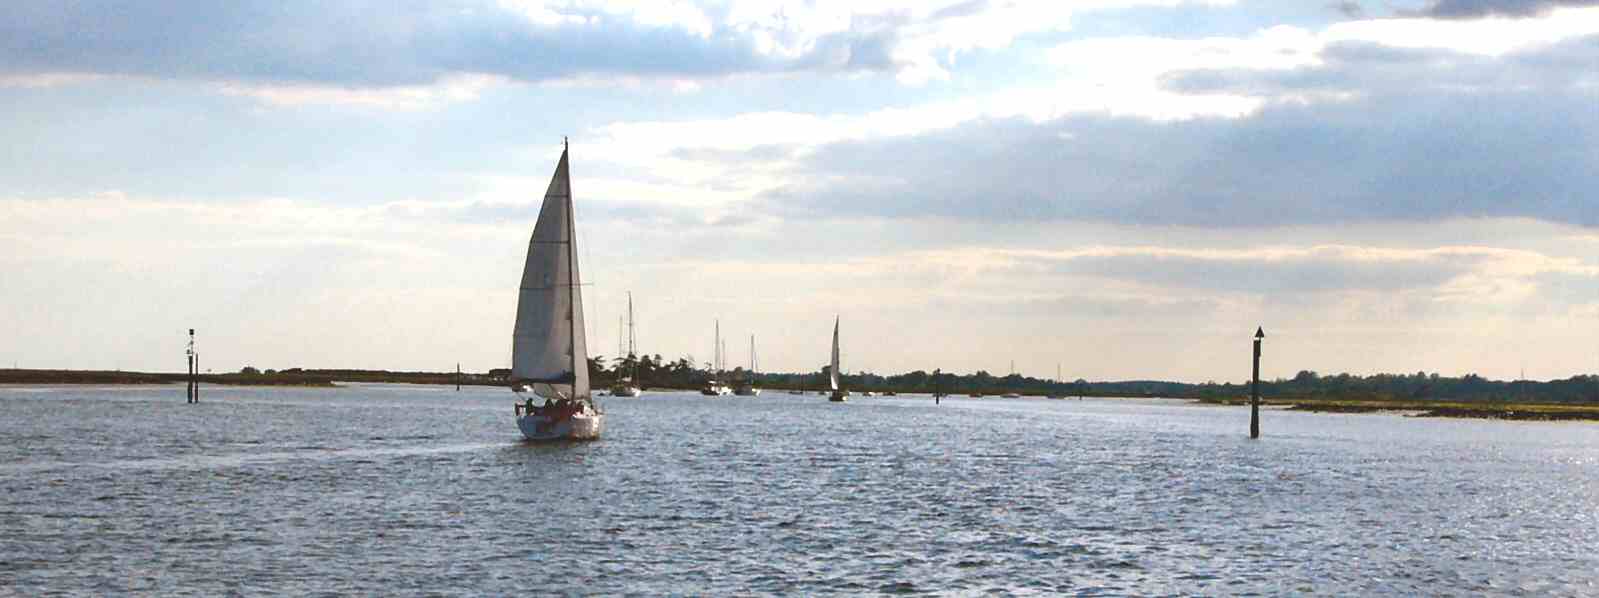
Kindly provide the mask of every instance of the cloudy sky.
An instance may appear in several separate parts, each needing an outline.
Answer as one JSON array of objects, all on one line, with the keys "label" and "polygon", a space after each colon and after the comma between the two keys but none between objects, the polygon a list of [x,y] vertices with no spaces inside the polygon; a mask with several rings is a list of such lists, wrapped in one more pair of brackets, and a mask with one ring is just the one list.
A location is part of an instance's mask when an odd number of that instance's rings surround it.
[{"label": "cloudy sky", "polygon": [[1093,379],[1243,380],[1249,373],[1249,338],[1258,324],[1268,332],[1264,375],[1432,371],[1546,379],[1599,370],[1599,5],[1594,0],[955,0],[656,0],[254,1],[222,2],[8,0],[0,10],[0,366],[182,370],[183,330],[197,327],[207,366],[220,371],[243,366],[485,370],[507,364],[516,289],[528,236],[564,136],[570,136],[591,352],[615,355],[616,319],[634,293],[642,350],[708,361],[717,317],[736,364],[756,334],[763,370],[811,370],[825,361],[832,317],[841,316],[846,370],[1008,371]]}]

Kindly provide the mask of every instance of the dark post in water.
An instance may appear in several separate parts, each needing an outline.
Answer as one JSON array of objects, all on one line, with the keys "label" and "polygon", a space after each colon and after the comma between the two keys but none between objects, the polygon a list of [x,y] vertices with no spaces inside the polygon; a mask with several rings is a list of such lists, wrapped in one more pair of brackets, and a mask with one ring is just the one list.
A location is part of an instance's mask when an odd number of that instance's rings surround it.
[{"label": "dark post in water", "polygon": [[1251,412],[1250,437],[1257,440],[1260,436],[1259,411],[1260,403],[1260,362],[1262,341],[1265,336],[1262,328],[1257,326],[1257,332],[1254,339],[1253,350],[1253,372],[1251,390]]},{"label": "dark post in water", "polygon": [[458,393],[460,391],[461,379],[461,372],[460,365],[458,362],[457,366],[457,370],[455,376],[455,389]]},{"label": "dark post in water", "polygon": [[197,376],[198,370],[197,355],[194,349],[194,329],[189,329],[189,338],[186,353],[188,368],[187,375],[186,402],[191,404],[198,402],[198,385]]}]

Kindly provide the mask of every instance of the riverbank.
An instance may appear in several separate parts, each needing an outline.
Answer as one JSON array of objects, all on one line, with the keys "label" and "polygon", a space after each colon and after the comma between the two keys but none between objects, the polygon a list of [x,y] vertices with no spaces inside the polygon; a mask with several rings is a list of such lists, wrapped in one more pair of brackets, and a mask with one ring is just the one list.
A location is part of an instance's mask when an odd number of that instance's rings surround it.
[{"label": "riverbank", "polygon": [[[1390,412],[1412,417],[1492,419],[1528,421],[1599,421],[1599,405],[1498,402],[1476,403],[1445,401],[1335,399],[1262,399],[1263,406],[1282,407],[1288,410],[1327,413],[1363,413]],[[1198,403],[1238,406],[1247,406],[1249,401],[1245,398],[1211,399],[1196,399]]]},{"label": "riverbank", "polygon": [[[81,384],[112,385],[174,384],[187,382],[187,374],[113,371],[5,369],[0,369],[0,384],[47,384],[58,385]],[[252,374],[230,373],[226,374],[202,374],[198,377],[201,382],[207,384],[231,386],[275,386],[334,387],[333,380],[329,377],[310,374],[294,373]]]}]

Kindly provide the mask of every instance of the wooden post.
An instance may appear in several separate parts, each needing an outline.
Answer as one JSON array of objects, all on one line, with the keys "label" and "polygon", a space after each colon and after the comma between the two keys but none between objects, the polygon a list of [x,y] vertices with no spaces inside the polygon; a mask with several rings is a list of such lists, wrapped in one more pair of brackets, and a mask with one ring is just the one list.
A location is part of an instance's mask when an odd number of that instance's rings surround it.
[{"label": "wooden post", "polygon": [[1259,387],[1260,381],[1260,362],[1262,341],[1264,337],[1263,328],[1258,326],[1253,345],[1253,372],[1251,388],[1251,412],[1250,435],[1251,439],[1258,439],[1260,435],[1259,410],[1261,400]]},{"label": "wooden post", "polygon": [[194,403],[194,356],[190,354],[186,356],[187,367],[186,374],[186,403]]},{"label": "wooden post", "polygon": [[455,378],[455,389],[458,393],[460,391],[461,381],[461,371],[459,361],[457,367]]},{"label": "wooden post", "polygon": [[189,339],[186,351],[187,363],[188,369],[186,377],[186,403],[192,404],[197,402],[198,394],[198,389],[196,376],[198,370],[197,355],[194,349],[194,329],[189,329]]},{"label": "wooden post", "polygon": [[200,373],[198,352],[196,352],[193,359],[194,363],[194,397],[193,402],[196,403],[200,402]]}]

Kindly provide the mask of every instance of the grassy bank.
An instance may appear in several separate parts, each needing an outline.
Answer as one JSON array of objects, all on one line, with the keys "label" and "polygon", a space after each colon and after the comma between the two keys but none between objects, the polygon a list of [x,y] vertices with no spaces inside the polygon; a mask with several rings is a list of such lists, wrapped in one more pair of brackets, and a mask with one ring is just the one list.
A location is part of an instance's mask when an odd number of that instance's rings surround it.
[{"label": "grassy bank", "polygon": [[[1355,398],[1345,399],[1310,398],[1273,398],[1261,400],[1263,405],[1285,407],[1290,410],[1331,413],[1401,412],[1416,417],[1440,417],[1543,421],[1599,421],[1599,405],[1504,402],[1472,402],[1370,399]],[[1199,403],[1226,405],[1247,406],[1249,401],[1245,397],[1197,399]]]},{"label": "grassy bank", "polygon": [[[0,369],[0,384],[81,384],[114,385],[163,384],[184,383],[188,375],[181,373],[157,373],[113,371],[5,369]],[[207,384],[237,386],[278,386],[333,387],[333,381],[330,377],[300,373],[248,374],[231,373],[227,374],[203,374],[199,376],[201,382]]]}]

